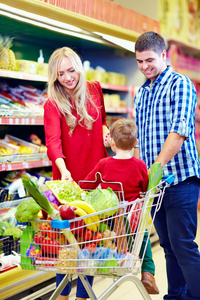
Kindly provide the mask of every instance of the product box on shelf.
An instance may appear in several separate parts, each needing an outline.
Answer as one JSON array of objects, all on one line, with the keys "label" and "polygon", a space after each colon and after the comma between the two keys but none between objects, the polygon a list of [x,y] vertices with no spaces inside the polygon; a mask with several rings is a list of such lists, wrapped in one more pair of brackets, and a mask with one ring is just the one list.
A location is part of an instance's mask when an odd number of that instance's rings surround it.
[{"label": "product box on shelf", "polygon": [[126,75],[113,72],[108,72],[108,81],[107,79],[108,84],[119,85],[126,85],[127,83],[127,79]]},{"label": "product box on shelf", "polygon": [[21,73],[33,74],[37,74],[38,64],[38,63],[34,61],[24,60],[16,60],[16,71],[23,72]]},{"label": "product box on shelf", "polygon": [[0,150],[2,146],[4,148],[7,150],[7,154],[5,151],[5,154],[2,153],[4,152],[0,151],[1,156],[2,155],[16,154],[17,154],[19,150],[19,147],[15,145],[7,143],[6,141],[2,140],[0,140]]},{"label": "product box on shelf", "polygon": [[31,151],[31,153],[39,153],[40,151],[40,146],[27,142],[21,139],[15,137],[11,135],[5,135],[4,141],[8,143],[16,143],[17,145],[24,146],[27,148],[29,148]]}]

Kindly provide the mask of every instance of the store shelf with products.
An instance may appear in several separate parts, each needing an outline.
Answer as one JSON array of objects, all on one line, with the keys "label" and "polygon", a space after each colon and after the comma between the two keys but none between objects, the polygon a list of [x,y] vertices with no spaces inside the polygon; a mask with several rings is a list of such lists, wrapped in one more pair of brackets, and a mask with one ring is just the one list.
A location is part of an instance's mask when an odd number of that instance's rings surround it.
[{"label": "store shelf with products", "polygon": [[47,159],[42,159],[31,161],[14,162],[10,163],[0,163],[0,171],[4,171],[19,170],[26,169],[47,167],[52,165],[50,161],[46,158]]},{"label": "store shelf with products", "polygon": [[19,117],[0,117],[0,126],[1,124],[4,125],[42,125],[44,124],[43,119],[44,118],[26,118],[22,117],[18,118]]},{"label": "store shelf with products", "polygon": [[[22,80],[34,81],[39,82],[37,81],[46,82],[48,81],[48,78],[46,76],[42,76],[37,74],[32,74],[24,73],[16,71],[12,71],[1,69],[0,70],[0,77],[5,78],[10,78]],[[101,83],[102,88],[105,89],[120,91],[129,92],[131,88],[131,86],[125,85],[117,85],[106,83]]]},{"label": "store shelf with products", "polygon": [[[38,117],[35,111],[34,113],[35,117],[30,117],[29,113],[28,111],[20,113],[12,109],[7,110],[0,107],[0,124],[15,125],[43,125],[43,119],[39,113]],[[18,84],[22,79],[24,83],[27,81],[33,83],[43,82],[46,83],[48,79],[46,76],[42,76],[35,74],[28,74],[15,71],[0,70],[0,77],[8,80],[12,78],[13,79],[17,80]],[[133,86],[105,83],[100,82],[102,87],[103,91],[111,91],[127,93],[131,95],[133,88]],[[108,107],[107,112],[112,113],[120,113],[125,114],[123,113],[129,114],[131,107],[125,107],[124,100],[120,106],[120,102],[117,107]],[[31,110],[31,114],[33,113]],[[26,118],[24,117],[26,114]]]},{"label": "store shelf with products", "polygon": [[47,78],[46,76],[42,76],[37,74],[28,74],[21,72],[12,71],[8,70],[0,69],[0,77],[8,78],[12,78],[22,80],[36,81],[39,82],[39,81],[43,82],[47,82]]}]

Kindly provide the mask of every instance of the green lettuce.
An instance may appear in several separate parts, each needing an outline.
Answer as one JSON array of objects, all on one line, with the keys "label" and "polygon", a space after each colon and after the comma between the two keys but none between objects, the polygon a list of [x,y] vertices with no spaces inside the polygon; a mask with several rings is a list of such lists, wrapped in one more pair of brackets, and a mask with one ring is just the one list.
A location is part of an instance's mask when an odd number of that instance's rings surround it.
[{"label": "green lettuce", "polygon": [[46,183],[47,187],[51,190],[54,195],[58,200],[61,204],[63,204],[77,200],[83,200],[84,198],[85,193],[79,186],[76,182],[74,182],[67,180],[53,180],[51,181],[46,181]]},{"label": "green lettuce", "polygon": [[[108,189],[99,189],[93,190],[87,193],[85,197],[85,201],[90,204],[92,205],[92,206],[95,210],[97,212],[112,208],[113,207],[115,207],[119,205],[119,200],[117,196],[114,191],[110,188],[106,188]],[[106,212],[101,213],[99,216],[101,218],[105,218],[113,215],[117,210],[117,208],[113,209],[115,210],[110,210]]]}]

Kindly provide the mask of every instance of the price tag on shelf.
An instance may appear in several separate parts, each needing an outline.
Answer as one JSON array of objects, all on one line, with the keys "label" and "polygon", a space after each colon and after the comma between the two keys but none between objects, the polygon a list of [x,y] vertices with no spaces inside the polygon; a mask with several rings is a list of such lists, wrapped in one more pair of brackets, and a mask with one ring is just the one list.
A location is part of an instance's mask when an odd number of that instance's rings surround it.
[{"label": "price tag on shelf", "polygon": [[9,124],[12,125],[13,123],[13,118],[9,118]]},{"label": "price tag on shelf", "polygon": [[25,169],[29,168],[29,163],[27,162],[22,162],[23,169],[24,167]]},{"label": "price tag on shelf", "polygon": [[10,171],[13,169],[12,166],[12,164],[7,164],[7,170]]},{"label": "price tag on shelf", "polygon": [[18,125],[20,124],[20,122],[19,118],[15,118],[15,124]]},{"label": "price tag on shelf", "polygon": [[30,123],[33,125],[35,125],[35,119],[33,118],[31,118]]},{"label": "price tag on shelf", "polygon": [[6,164],[1,164],[1,170],[4,171],[6,170]]},{"label": "price tag on shelf", "polygon": [[50,161],[46,159],[44,160],[42,160],[42,165],[45,166],[50,166]]}]

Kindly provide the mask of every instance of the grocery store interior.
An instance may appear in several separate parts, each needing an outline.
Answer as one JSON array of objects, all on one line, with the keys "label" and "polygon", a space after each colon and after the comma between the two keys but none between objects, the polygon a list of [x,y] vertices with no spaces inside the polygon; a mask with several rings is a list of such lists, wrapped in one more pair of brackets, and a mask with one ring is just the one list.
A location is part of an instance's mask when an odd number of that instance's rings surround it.
[{"label": "grocery store interior", "polygon": [[[88,81],[99,81],[103,91],[108,127],[117,119],[122,118],[135,119],[134,97],[139,87],[144,83],[145,79],[138,69],[134,51],[134,44],[138,36],[145,31],[155,31],[164,36],[167,46],[167,56],[168,62],[174,70],[189,77],[195,85],[198,101],[196,109],[196,139],[198,152],[200,152],[200,3],[196,0],[54,0],[1,0],[0,7],[0,182],[0,221],[11,223],[17,227],[16,221],[13,217],[18,205],[24,201],[30,198],[22,182],[22,177],[28,175],[39,185],[43,186],[52,179],[52,165],[47,156],[47,149],[45,145],[44,124],[43,116],[44,112],[44,104],[47,99],[47,83],[48,59],[55,49],[66,46],[70,47],[80,54]],[[42,268],[23,269],[20,263],[20,239],[13,236],[3,234],[5,230],[0,227],[0,300],[33,300],[48,300],[55,289],[55,273]],[[158,237],[150,219],[148,225],[153,227],[150,236],[156,271],[156,281],[160,291],[159,295],[151,295],[151,299],[162,300],[167,290],[167,284],[164,253],[159,244]],[[127,281],[109,296],[109,300],[126,299],[143,299],[136,285]],[[95,276],[93,289],[98,298],[113,282],[113,277],[101,277]],[[73,287],[69,299],[75,299],[77,274],[73,278]],[[198,225],[197,242],[200,246],[200,230]],[[200,225],[200,199],[198,205],[198,219]],[[113,152],[108,148],[109,156]],[[140,278],[140,272],[136,275]]]}]

